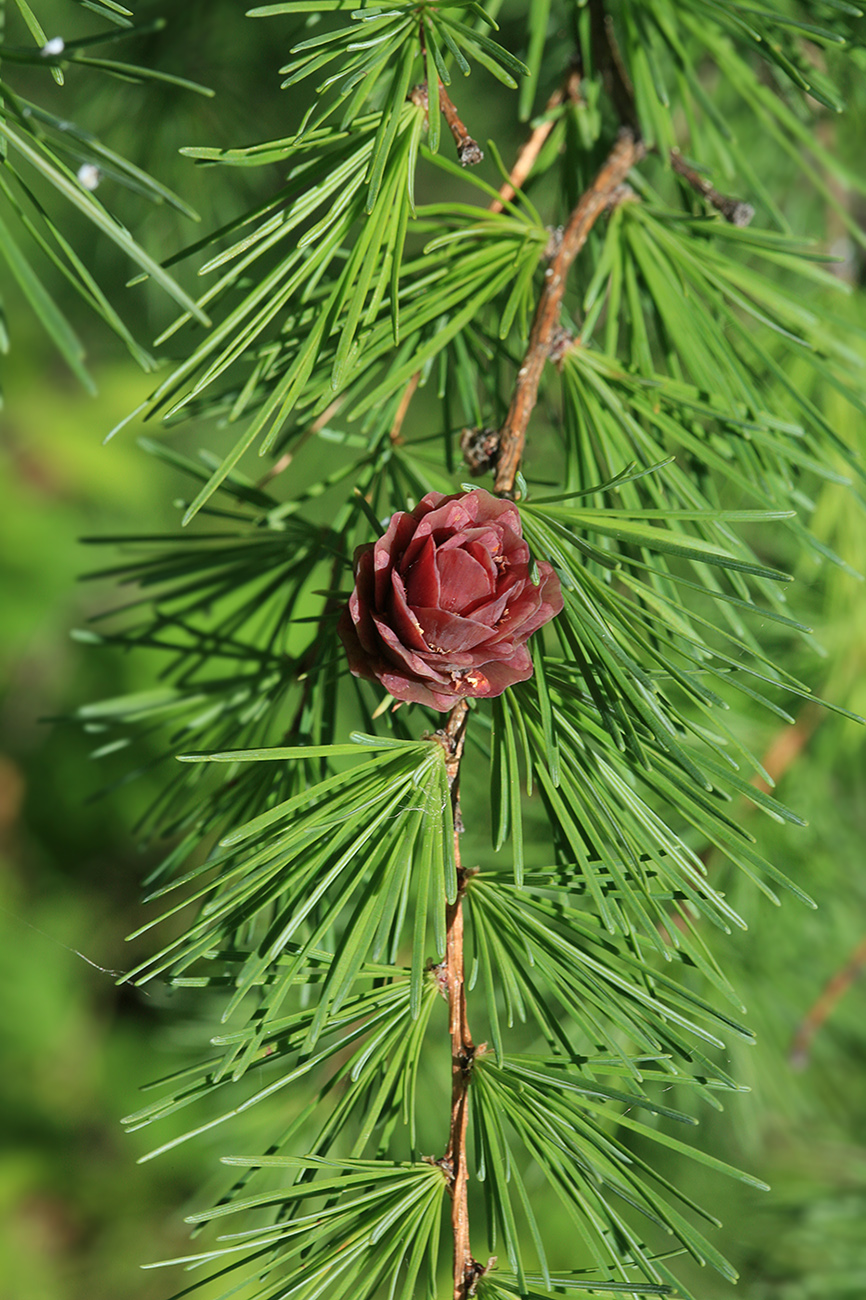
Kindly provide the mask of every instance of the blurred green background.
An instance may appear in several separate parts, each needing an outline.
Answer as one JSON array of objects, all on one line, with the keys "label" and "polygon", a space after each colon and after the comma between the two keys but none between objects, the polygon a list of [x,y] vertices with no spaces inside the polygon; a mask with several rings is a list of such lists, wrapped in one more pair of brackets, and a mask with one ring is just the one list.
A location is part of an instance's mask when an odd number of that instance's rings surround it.
[{"label": "blurred green background", "polygon": [[[0,1300],[149,1300],[176,1290],[177,1279],[141,1270],[140,1264],[179,1253],[189,1244],[182,1218],[214,1165],[214,1153],[189,1146],[143,1167],[135,1162],[153,1144],[148,1134],[124,1136],[118,1120],[141,1105],[141,1085],[171,1069],[202,1033],[166,1016],[161,992],[117,989],[115,977],[135,956],[124,937],[140,924],[139,883],[147,868],[131,830],[149,794],[145,780],[96,797],[112,778],[111,762],[91,762],[92,738],[53,720],[84,702],[138,688],[149,666],[86,651],[69,633],[117,598],[107,583],[80,584],[81,573],[110,563],[109,555],[79,546],[81,536],[176,527],[178,483],[168,468],[139,450],[133,434],[103,446],[104,435],[146,396],[152,383],[23,239],[37,270],[84,341],[98,396],[85,394],[49,344],[0,261],[0,290],[12,348],[0,363],[0,818]],[[42,69],[3,68],[17,91],[95,133],[113,149],[182,191],[202,216],[201,227],[104,177],[99,196],[158,258],[239,212],[251,193],[243,174],[207,187],[178,153],[180,145],[285,133],[276,70],[282,60],[268,25],[246,21],[237,5],[190,0],[182,6],[145,0],[135,6],[137,21],[170,18],[165,28],[101,52],[195,78],[219,92],[213,100],[169,87],[140,86],[75,69],[61,90]],[[145,346],[171,318],[170,306],[146,286],[124,290],[133,269],[74,212],[49,199],[47,206]],[[69,0],[43,0],[33,6],[49,37],[76,38],[107,26]],[[22,46],[30,39],[12,5],[6,14],[8,43]],[[235,93],[238,68],[267,70],[250,78],[245,96]],[[264,174],[255,178],[265,188],[275,180]]]},{"label": "blurred green background", "polygon": [[[142,1167],[135,1163],[154,1141],[147,1132],[122,1138],[118,1119],[138,1107],[140,1085],[170,1070],[205,1037],[189,1005],[176,1005],[156,987],[140,992],[116,988],[115,975],[136,956],[123,937],[141,923],[137,888],[148,864],[133,843],[132,826],[148,795],[146,779],[94,797],[111,778],[111,761],[91,762],[89,738],[70,726],[50,723],[83,702],[142,687],[142,664],[86,649],[69,634],[116,597],[105,583],[79,584],[79,574],[109,561],[78,545],[80,536],[174,528],[179,485],[168,466],[142,452],[129,432],[103,447],[103,436],[145,396],[150,383],[62,290],[52,286],[88,343],[97,398],[82,393],[3,278],[13,351],[1,361],[5,408],[0,413],[0,1012],[0,1300],[148,1300],[170,1294],[182,1282],[138,1267],[187,1248],[182,1217],[212,1173],[216,1147],[191,1142]],[[740,720],[752,742],[778,761],[780,798],[810,821],[802,832],[761,819],[761,848],[821,903],[814,914],[791,900],[776,910],[742,880],[724,880],[736,907],[753,919],[750,933],[717,943],[718,955],[742,991],[760,1045],[732,1048],[734,1074],[753,1089],[720,1115],[702,1116],[704,1146],[772,1184],[764,1196],[682,1164],[664,1173],[686,1181],[726,1222],[719,1241],[743,1274],[739,1292],[749,1300],[861,1300],[866,1293],[866,979],[866,798],[866,733],[855,724],[806,706],[793,729]],[[45,103],[73,103],[76,118],[195,203],[207,228],[237,213],[256,187],[265,194],[275,176],[193,171],[175,152],[182,143],[228,144],[286,133],[286,102],[276,87],[282,51],[271,24],[245,22],[236,4],[192,1],[139,4],[137,16],[170,16],[166,30],[138,40],[129,56],[191,75],[218,90],[217,100],[81,77],[60,92],[42,76],[37,90]],[[798,617],[813,622],[827,659],[797,651],[797,670],[831,700],[866,713],[866,603],[861,582],[839,570],[818,571],[809,562],[791,598]],[[866,572],[866,522],[861,508],[839,487],[819,494],[815,530],[856,569]],[[160,258],[197,234],[179,216],[106,184],[106,201]],[[123,291],[129,268],[98,247],[90,261],[146,344],[168,317],[165,305],[145,290]],[[506,96],[480,95],[474,107],[478,135],[495,131],[502,150],[515,149],[523,131]],[[49,35],[95,24],[64,0],[38,6]],[[812,194],[800,190],[787,203],[794,228],[812,230],[826,216]],[[842,436],[863,446],[862,417],[816,392]],[[836,142],[856,165],[861,111],[841,127]],[[732,1293],[725,1282],[708,1274],[691,1281],[706,1300]],[[845,308],[852,327],[866,327],[866,306],[854,296]],[[784,163],[768,148],[765,169],[785,184]],[[260,69],[237,94],[237,69]],[[820,1004],[823,988],[836,977],[837,1000]],[[83,225],[69,226],[78,247],[89,248]],[[180,445],[197,446],[194,427]]]}]

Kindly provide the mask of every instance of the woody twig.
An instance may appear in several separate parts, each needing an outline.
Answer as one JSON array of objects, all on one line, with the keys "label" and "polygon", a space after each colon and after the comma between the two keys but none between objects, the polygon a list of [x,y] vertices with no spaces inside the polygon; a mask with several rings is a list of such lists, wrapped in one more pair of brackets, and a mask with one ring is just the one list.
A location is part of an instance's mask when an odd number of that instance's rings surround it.
[{"label": "woody twig", "polygon": [[534,318],[527,351],[519,371],[510,407],[501,431],[500,450],[495,486],[497,493],[512,495],[515,478],[523,453],[529,419],[536,403],[541,375],[560,327],[560,313],[568,272],[584,245],[597,219],[608,206],[614,193],[623,182],[632,166],[644,156],[645,148],[629,129],[622,132],[597,176],[578,203],[563,231],[561,244],[545,273],[545,283]]},{"label": "woody twig", "polygon": [[455,143],[458,160],[463,167],[479,164],[483,159],[483,152],[478,144],[469,133],[462,121],[454,104],[450,98],[443,84],[439,82],[439,97],[440,107]]},{"label": "woody twig", "polygon": [[454,829],[454,851],[457,868],[458,890],[456,899],[448,905],[446,915],[446,955],[440,978],[448,999],[452,1065],[451,1111],[448,1146],[441,1164],[448,1176],[452,1202],[453,1264],[453,1300],[465,1300],[474,1293],[476,1283],[486,1270],[471,1255],[468,1203],[467,1133],[469,1090],[473,1063],[477,1050],[468,1025],[465,984],[464,955],[463,894],[467,875],[461,866],[459,842],[461,823],[459,799],[459,777],[469,706],[465,700],[456,704],[449,715],[446,727],[436,735],[445,749],[447,774],[452,806]]},{"label": "woody twig", "polygon": [[749,204],[741,200],[721,194],[708,179],[686,163],[677,148],[670,151],[670,158],[673,170],[686,181],[691,188],[721,213],[727,221],[738,227],[748,226],[755,215],[755,209]]},{"label": "woody twig", "polygon": [[555,123],[554,111],[565,102],[577,102],[580,96],[581,75],[577,64],[573,64],[562,86],[558,87],[549,98],[542,117],[533,130],[529,138],[522,146],[507,181],[500,188],[498,197],[490,205],[490,211],[495,213],[502,211],[505,203],[512,200],[525,183]]}]

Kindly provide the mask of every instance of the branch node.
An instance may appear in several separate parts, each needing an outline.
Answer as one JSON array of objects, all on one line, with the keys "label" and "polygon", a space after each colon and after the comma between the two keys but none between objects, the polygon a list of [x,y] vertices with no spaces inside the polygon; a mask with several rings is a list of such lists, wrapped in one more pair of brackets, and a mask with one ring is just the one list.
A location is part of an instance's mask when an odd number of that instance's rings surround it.
[{"label": "branch node", "polygon": [[448,1178],[449,1184],[453,1181],[453,1167],[448,1157],[438,1157],[430,1156],[422,1156],[420,1161],[439,1168],[443,1170]]},{"label": "branch node", "polygon": [[446,961],[444,960],[436,964],[430,963],[428,966],[428,970],[433,977],[440,995],[446,1002],[449,1000],[449,974]]},{"label": "branch node", "polygon": [[554,330],[552,335],[548,354],[550,361],[559,366],[567,354],[577,342],[571,330],[562,326],[557,326]]},{"label": "branch node", "polygon": [[741,228],[748,226],[755,215],[755,208],[747,202],[721,194],[706,177],[702,176],[697,170],[686,163],[678,149],[671,149],[670,160],[674,171],[685,180],[690,187],[720,213],[730,223]]},{"label": "branch node", "polygon": [[419,107],[423,108],[427,114],[429,107],[429,94],[427,82],[425,81],[415,85],[409,93],[408,97],[409,101]]},{"label": "branch node", "polygon": [[633,188],[633,187],[626,183],[617,186],[611,194],[607,204],[607,209],[610,213],[621,204],[633,202],[637,203],[641,201],[639,196]]},{"label": "branch node", "polygon": [[483,1266],[480,1262],[473,1260],[464,1268],[464,1285],[465,1295],[468,1297],[475,1296],[477,1289],[477,1285],[481,1278],[489,1271],[491,1264],[496,1262],[496,1257],[491,1257],[487,1264]]},{"label": "branch node", "polygon": [[477,142],[473,138],[469,137],[457,145],[457,152],[458,160],[463,167],[477,165],[483,160],[484,154]]},{"label": "branch node", "polygon": [[464,1079],[468,1082],[471,1077],[472,1069],[475,1057],[479,1049],[471,1043],[463,1045],[457,1057]]},{"label": "branch node", "polygon": [[564,232],[564,226],[558,226],[556,227],[547,227],[549,238],[544,250],[543,256],[546,260],[551,261],[558,255],[561,249]]},{"label": "branch node", "polygon": [[755,213],[754,207],[750,204],[743,201],[734,201],[730,211],[730,215],[726,217],[733,224],[738,227],[745,227],[749,225],[754,217]]},{"label": "branch node", "polygon": [[499,456],[500,438],[499,430],[489,426],[482,427],[466,427],[461,434],[460,449],[472,475],[477,476],[495,468]]}]

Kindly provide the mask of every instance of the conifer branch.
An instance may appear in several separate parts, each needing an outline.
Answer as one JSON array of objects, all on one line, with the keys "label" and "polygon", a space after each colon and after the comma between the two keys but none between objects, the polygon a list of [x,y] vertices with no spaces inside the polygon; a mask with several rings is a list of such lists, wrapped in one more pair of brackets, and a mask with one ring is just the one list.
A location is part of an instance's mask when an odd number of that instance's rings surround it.
[{"label": "conifer branch", "polygon": [[623,130],[592,184],[579,201],[563,232],[561,244],[545,274],[545,284],[537,308],[524,361],[518,372],[517,381],[511,404],[501,431],[500,450],[495,489],[500,494],[510,495],[523,452],[529,419],[536,403],[539,385],[544,367],[557,336],[561,306],[569,269],[584,245],[592,228],[633,165],[644,156],[645,148],[630,130]]},{"label": "conifer branch", "polygon": [[[293,48],[285,88],[307,81],[322,106],[291,133],[247,148],[187,150],[199,162],[259,168],[263,188],[248,211],[193,245],[215,277],[197,302],[215,315],[142,409],[148,417],[204,416],[237,426],[234,446],[200,462],[155,442],[156,454],[202,486],[189,515],[207,504],[214,526],[175,538],[147,532],[108,574],[139,589],[91,639],[98,644],[157,651],[163,684],[78,711],[101,757],[163,729],[158,755],[184,750],[145,819],[150,838],[171,841],[150,878],[172,933],[130,975],[228,995],[220,1053],[165,1079],[161,1096],[128,1118],[133,1129],[201,1104],[209,1108],[159,1152],[260,1105],[284,1134],[252,1160],[200,1222],[259,1207],[267,1216],[259,1234],[194,1256],[221,1275],[237,1268],[252,1299],[319,1288],[349,1300],[436,1295],[442,1208],[451,1199],[452,1300],[576,1291],[591,1268],[599,1289],[646,1296],[680,1290],[631,1213],[671,1232],[673,1246],[733,1277],[735,1271],[673,1200],[685,1200],[670,1165],[690,1150],[716,1172],[742,1176],[708,1151],[667,1136],[666,1122],[688,1120],[663,1094],[737,1086],[700,1048],[751,1034],[713,1001],[726,984],[699,926],[743,924],[696,857],[702,843],[766,889],[803,890],[761,854],[744,818],[749,807],[798,824],[771,788],[811,735],[813,704],[758,763],[721,715],[731,699],[790,718],[776,699],[811,697],[749,619],[805,633],[750,539],[752,525],[776,523],[824,559],[833,553],[802,522],[807,478],[839,479],[839,457],[857,468],[852,436],[834,431],[819,395],[830,385],[860,410],[864,388],[848,345],[785,281],[788,272],[834,289],[795,236],[694,221],[695,191],[735,222],[738,209],[672,149],[684,122],[701,119],[707,158],[727,152],[743,176],[757,176],[763,161],[722,135],[732,102],[818,184],[827,155],[780,92],[769,106],[755,73],[759,60],[817,98],[826,78],[801,71],[800,30],[760,13],[746,30],[717,5],[708,17],[650,0],[634,23],[608,0],[587,0],[574,61],[555,36],[575,14],[564,2],[526,5],[525,64],[451,3],[354,11]],[[571,593],[534,675],[473,703],[485,739],[478,777],[489,781],[491,848],[462,865],[460,787],[470,701],[432,691],[441,731],[389,706],[419,698],[410,660],[463,638],[516,635],[529,585],[545,604],[557,575]],[[503,586],[506,554],[461,526],[429,548],[416,526],[453,481],[454,392],[473,426],[460,439],[469,466],[512,497],[541,384],[552,385],[561,436],[520,524],[538,568],[519,588]],[[499,191],[463,172],[474,200],[413,205],[415,177],[439,151],[443,113],[464,167],[482,156],[438,76],[446,50],[462,68],[494,68],[527,107],[550,70],[559,82]],[[607,227],[576,344],[565,308],[567,276],[601,214],[636,198],[626,180],[644,155],[641,116],[671,188],[671,207],[633,203]],[[804,1020],[792,1049],[805,1061],[810,1039],[866,964],[866,943],[845,934],[850,957]],[[548,1198],[561,1198],[580,1230],[575,1259],[553,1277],[546,1258]],[[469,1186],[474,1160],[486,1194],[477,1206],[509,1264],[495,1279],[474,1256],[482,1231]],[[449,1117],[429,1115],[428,1064],[451,1050]],[[466,977],[474,957],[488,994],[479,1044],[470,1031]],[[311,1091],[287,1131],[279,1092],[306,1076]],[[423,375],[429,436],[404,440]],[[503,429],[491,428],[505,365],[517,370]],[[448,1048],[427,1033],[438,989],[448,1005]],[[256,447],[275,461],[257,485],[238,467]],[[37,288],[33,299],[74,360],[74,343]],[[320,437],[339,408],[339,455],[316,455]],[[531,178],[542,181],[539,207],[509,204]],[[707,112],[710,64],[725,87],[724,105]],[[549,825],[524,815],[530,774]],[[452,685],[474,691],[479,681],[453,660]],[[403,684],[374,709],[370,682]],[[273,192],[264,163],[282,165],[289,186]],[[257,6],[257,14],[319,9],[323,4]],[[667,96],[657,83],[666,66],[678,68]],[[371,734],[341,732],[358,712]],[[629,1134],[654,1143],[635,1160]],[[76,262],[68,275],[95,294]],[[526,1271],[523,1238],[541,1272]]]},{"label": "conifer branch", "polygon": [[452,1087],[449,1141],[442,1163],[449,1177],[452,1200],[453,1263],[453,1300],[465,1300],[483,1270],[472,1257],[469,1230],[466,1138],[468,1119],[468,1092],[473,1060],[476,1052],[467,1018],[464,966],[463,896],[466,874],[460,863],[459,840],[462,829],[459,800],[459,777],[469,706],[464,699],[452,708],[446,727],[438,734],[446,752],[446,768],[453,812],[455,861],[457,866],[458,891],[455,900],[448,905],[446,916],[447,944],[443,980],[448,997],[452,1063]]}]

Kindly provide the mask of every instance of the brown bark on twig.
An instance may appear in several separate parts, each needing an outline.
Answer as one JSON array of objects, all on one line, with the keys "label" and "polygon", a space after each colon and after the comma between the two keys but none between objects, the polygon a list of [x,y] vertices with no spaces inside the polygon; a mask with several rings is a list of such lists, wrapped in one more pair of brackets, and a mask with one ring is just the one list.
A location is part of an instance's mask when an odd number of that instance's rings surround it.
[{"label": "brown bark on twig", "polygon": [[461,432],[460,449],[472,475],[477,476],[495,469],[499,453],[500,431],[496,428],[489,426],[481,427],[467,427]]},{"label": "brown bark on twig", "polygon": [[[483,159],[483,151],[465,127],[454,104],[440,80],[439,85],[439,96],[440,110],[444,116],[455,143],[458,159],[463,167],[479,164]],[[429,113],[429,95],[428,84],[426,81],[415,86],[409,94],[409,100]],[[422,35],[422,51],[424,44]]]},{"label": "brown bark on twig", "polygon": [[467,1020],[464,975],[462,892],[448,908],[447,922],[446,974],[448,990],[452,1062],[452,1085],[449,1141],[445,1158],[451,1181],[452,1208],[454,1300],[464,1300],[475,1277],[475,1264],[471,1251],[468,1208],[468,1174],[466,1156],[466,1138],[468,1119],[468,1091],[474,1048]]},{"label": "brown bark on twig", "polygon": [[328,422],[344,403],[346,399],[345,395],[340,395],[318,416],[304,432],[290,451],[284,453],[262,477],[255,485],[262,490],[276,477],[288,468],[303,445],[313,436],[325,428]]},{"label": "brown bark on twig", "polygon": [[439,87],[439,98],[441,110],[454,140],[457,152],[458,160],[463,167],[479,164],[483,159],[483,152],[477,143],[469,133],[459,116],[458,111],[449,96],[444,86],[440,80]]},{"label": "brown bark on twig", "polygon": [[476,1052],[467,1020],[464,962],[463,895],[466,874],[460,863],[459,838],[462,828],[459,800],[459,776],[468,712],[468,702],[462,700],[451,710],[446,727],[436,735],[445,748],[447,773],[454,821],[454,850],[457,867],[458,891],[456,899],[446,909],[446,955],[441,979],[448,997],[452,1068],[451,1110],[448,1145],[441,1164],[448,1175],[452,1200],[453,1264],[453,1300],[467,1300],[484,1268],[475,1261],[471,1253],[468,1206],[468,1178],[466,1144],[468,1117],[468,1093],[473,1060]]},{"label": "brown bark on twig", "polygon": [[559,324],[561,305],[569,269],[583,247],[596,220],[607,206],[614,192],[622,183],[633,165],[644,156],[644,145],[629,131],[623,131],[597,176],[574,210],[563,232],[562,243],[545,274],[545,283],[536,312],[525,357],[517,377],[517,382],[509,411],[503,424],[495,489],[498,493],[510,495],[523,452],[529,419],[536,402],[541,375]]},{"label": "brown bark on twig", "polygon": [[[816,703],[808,703],[802,709],[793,724],[779,729],[762,758],[762,766],[769,776],[775,787],[793,764],[798,759],[825,715],[821,707]],[[772,788],[760,777],[756,776],[752,783],[766,793],[772,793]]]},{"label": "brown bark on twig", "polygon": [[738,227],[744,227],[749,225],[755,214],[754,208],[748,203],[722,194],[704,177],[684,161],[678,149],[672,149],[670,153],[671,164],[675,172],[688,182],[689,186],[722,214],[726,220]]},{"label": "brown bark on twig", "polygon": [[397,409],[393,423],[389,434],[391,443],[397,445],[401,440],[401,434],[402,426],[410,404],[419,384],[421,376],[420,369],[410,379],[404,391]]},{"label": "brown bark on twig", "polygon": [[505,203],[511,201],[527,179],[555,123],[549,115],[564,102],[577,102],[580,96],[581,75],[577,66],[572,66],[563,85],[555,90],[548,100],[543,117],[521,148],[507,181],[500,188],[498,197],[490,205],[490,211],[494,213],[502,212]]},{"label": "brown bark on twig", "polygon": [[843,996],[866,969],[866,939],[862,939],[843,967],[828,980],[820,995],[801,1022],[793,1037],[789,1054],[790,1063],[794,1068],[801,1069],[807,1066],[812,1040],[829,1017]]}]

